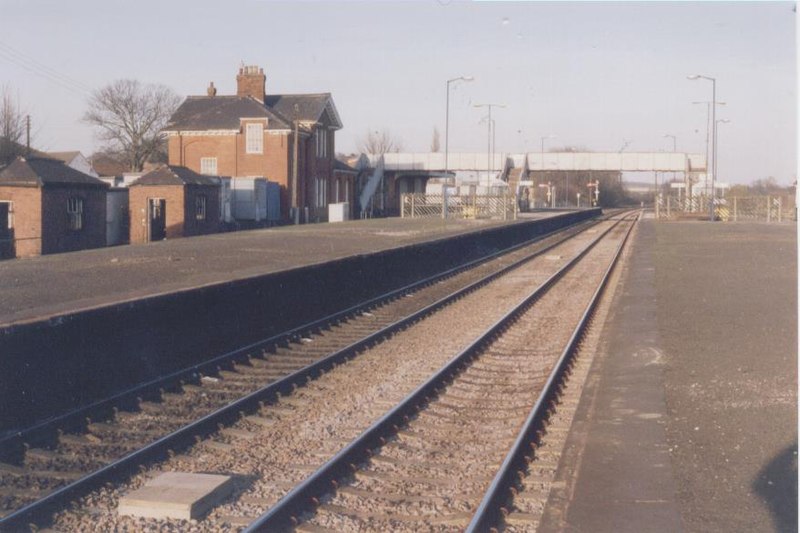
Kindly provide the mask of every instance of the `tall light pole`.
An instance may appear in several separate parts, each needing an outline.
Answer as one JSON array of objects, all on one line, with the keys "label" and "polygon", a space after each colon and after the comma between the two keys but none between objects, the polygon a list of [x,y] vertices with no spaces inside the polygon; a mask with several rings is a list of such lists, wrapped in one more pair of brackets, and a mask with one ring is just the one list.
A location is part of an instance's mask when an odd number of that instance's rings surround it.
[{"label": "tall light pole", "polygon": [[[712,140],[716,138],[716,120],[715,116],[716,108],[716,79],[711,77],[697,74],[688,76],[687,79],[692,80],[704,79],[712,82],[712,99],[711,108]],[[714,206],[713,199],[709,198],[709,213],[710,221],[714,222]],[[712,161],[713,159],[712,169],[716,167],[716,151],[712,142]],[[714,186],[715,176],[712,170],[711,185],[711,190],[713,194]],[[706,175],[706,180],[709,178]]]},{"label": "tall light pole", "polygon": [[[705,152],[706,160],[706,191],[708,194],[708,175],[711,162],[709,158],[710,135],[711,127],[711,109],[712,101],[695,101],[691,104],[697,105],[702,104],[707,106],[707,120],[706,143],[706,148]],[[720,101],[715,103],[717,106],[727,104],[724,101]]]},{"label": "tall light pole", "polygon": [[487,186],[489,185],[491,180],[490,176],[493,169],[493,161],[491,161],[492,141],[492,120],[491,116],[493,107],[505,108],[506,104],[490,103],[485,103],[483,104],[474,104],[474,107],[478,108],[483,107],[488,107],[488,115],[487,128],[488,132],[487,137],[487,157],[489,160],[487,163]]},{"label": "tall light pole", "polygon": [[[677,146],[676,148],[677,142],[677,137],[674,135],[670,134],[666,134],[662,137],[665,138],[672,138],[673,144],[673,153],[677,153]],[[673,171],[673,183],[675,180],[675,171]],[[662,181],[663,183],[663,178]]]},{"label": "tall light pole", "polygon": [[445,175],[447,175],[448,169],[449,136],[449,104],[450,84],[457,81],[464,81],[469,82],[475,79],[471,76],[462,76],[456,78],[450,79],[446,81],[446,117],[445,150]]},{"label": "tall light pole", "polygon": [[[717,126],[722,123],[728,123],[732,122],[728,119],[720,119],[715,121],[715,126],[714,130],[715,132],[715,136],[713,140],[713,145],[715,154],[717,153],[718,143],[718,130]],[[713,172],[713,174],[715,177],[717,173],[718,157],[715,157]],[[712,197],[712,203],[714,198],[716,198],[716,190],[712,187],[711,195]]]},{"label": "tall light pole", "polygon": [[[550,139],[556,138],[557,136],[553,134],[549,134],[541,137],[541,159],[542,181],[545,177],[544,151],[544,146],[545,140]],[[534,203],[535,205],[535,198]],[[534,185],[535,188],[535,182]]]}]

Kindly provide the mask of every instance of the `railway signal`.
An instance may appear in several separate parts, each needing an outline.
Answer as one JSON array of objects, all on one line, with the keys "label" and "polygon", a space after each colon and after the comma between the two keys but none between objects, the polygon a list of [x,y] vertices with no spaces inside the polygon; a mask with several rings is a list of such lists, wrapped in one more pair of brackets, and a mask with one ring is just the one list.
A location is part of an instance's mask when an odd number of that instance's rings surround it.
[{"label": "railway signal", "polygon": [[[587,183],[587,187],[590,189],[594,188],[594,199],[592,203],[592,207],[597,206],[599,202],[599,180],[594,180],[596,181]],[[591,197],[591,191],[590,193],[590,199]]]}]

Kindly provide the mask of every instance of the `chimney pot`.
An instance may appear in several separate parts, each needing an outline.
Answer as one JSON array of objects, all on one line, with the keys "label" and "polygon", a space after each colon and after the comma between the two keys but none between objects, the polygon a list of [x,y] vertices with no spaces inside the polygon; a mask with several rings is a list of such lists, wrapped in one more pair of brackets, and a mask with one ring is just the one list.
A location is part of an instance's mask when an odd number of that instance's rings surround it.
[{"label": "chimney pot", "polygon": [[214,85],[213,80],[212,83],[211,81],[207,90],[207,95],[211,97],[215,96],[217,94],[217,90]]}]

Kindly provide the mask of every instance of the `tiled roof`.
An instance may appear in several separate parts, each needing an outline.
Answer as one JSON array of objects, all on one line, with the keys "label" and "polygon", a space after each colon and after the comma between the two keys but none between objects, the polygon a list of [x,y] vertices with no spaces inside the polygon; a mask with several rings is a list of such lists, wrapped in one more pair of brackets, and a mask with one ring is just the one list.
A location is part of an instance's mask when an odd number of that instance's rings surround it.
[{"label": "tiled roof", "polygon": [[214,176],[210,176],[199,174],[185,167],[179,166],[169,166],[165,165],[144,175],[132,183],[130,187],[146,185],[211,185],[209,186],[219,185],[219,178]]},{"label": "tiled roof", "polygon": [[358,171],[354,168],[350,166],[346,163],[338,159],[334,159],[333,165],[333,169],[336,170],[348,172],[357,173]]},{"label": "tiled roof", "polygon": [[189,96],[172,116],[163,131],[239,130],[241,118],[259,118],[264,117],[268,119],[268,129],[291,129],[294,120],[316,122],[321,119],[327,107],[330,106],[333,126],[342,127],[329,93],[318,94],[282,95],[267,95],[264,105],[250,96]]},{"label": "tiled roof", "polygon": [[42,186],[53,185],[63,185],[67,184],[100,187],[107,187],[107,184],[95,178],[70,167],[60,160],[47,158],[30,158],[18,157],[8,166],[0,172],[0,185]]},{"label": "tiled roof", "polygon": [[171,131],[236,130],[240,129],[240,118],[268,118],[268,129],[289,129],[289,124],[282,118],[251,97],[227,96],[190,96],[181,105],[172,116],[163,131]]}]

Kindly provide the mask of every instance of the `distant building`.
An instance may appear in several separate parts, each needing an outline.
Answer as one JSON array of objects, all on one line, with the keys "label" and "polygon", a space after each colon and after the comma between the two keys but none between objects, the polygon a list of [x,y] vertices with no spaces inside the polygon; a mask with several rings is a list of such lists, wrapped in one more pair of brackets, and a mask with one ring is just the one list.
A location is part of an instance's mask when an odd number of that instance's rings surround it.
[{"label": "distant building", "polygon": [[130,220],[130,244],[143,243],[181,237],[214,233],[220,231],[220,181],[218,177],[202,175],[184,167],[165,165],[142,176],[128,187]]},{"label": "distant building", "polygon": [[90,176],[97,178],[99,175],[94,169],[90,161],[79,151],[67,151],[65,152],[47,152],[46,156],[63,162],[70,167]]},{"label": "distant building", "polygon": [[105,246],[106,241],[106,184],[55,159],[19,157],[0,172],[0,258],[23,257],[72,251]]},{"label": "distant building", "polygon": [[189,96],[173,115],[164,131],[168,136],[169,164],[183,166],[202,174],[238,177],[263,177],[280,185],[281,211],[284,220],[290,220],[290,208],[297,207],[301,221],[323,221],[327,219],[327,204],[331,201],[332,181],[334,172],[335,132],[343,127],[330,93],[282,95],[266,95],[266,78],[263,69],[253,66],[239,68],[236,95],[218,96],[212,82],[205,96]]}]

